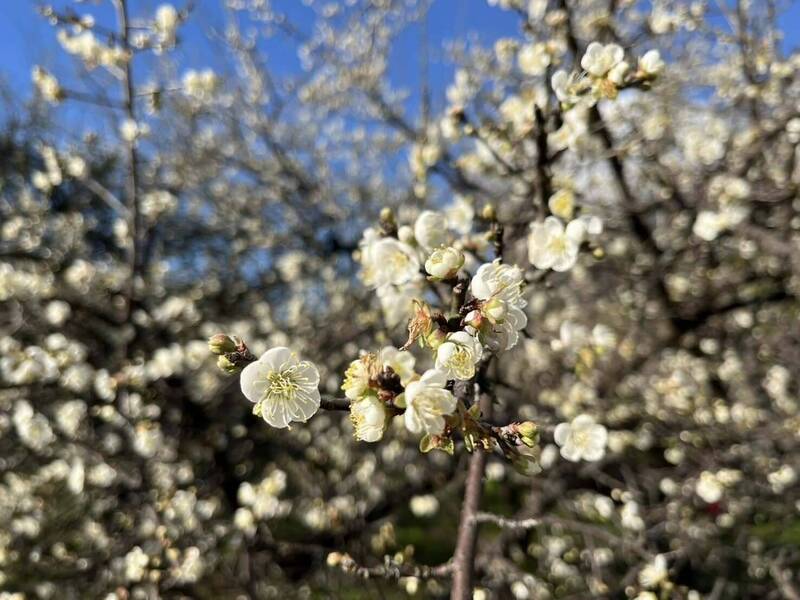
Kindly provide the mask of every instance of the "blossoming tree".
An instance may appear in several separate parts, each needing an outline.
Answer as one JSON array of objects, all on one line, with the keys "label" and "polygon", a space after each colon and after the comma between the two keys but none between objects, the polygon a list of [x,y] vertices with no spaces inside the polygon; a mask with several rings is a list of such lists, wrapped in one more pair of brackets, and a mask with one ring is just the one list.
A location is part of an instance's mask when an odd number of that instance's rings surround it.
[{"label": "blossoming tree", "polygon": [[[231,1],[221,4],[226,26],[209,34],[231,69],[215,71],[179,55],[196,7],[111,0],[112,14],[67,1],[39,8],[61,49],[76,60],[79,76],[34,66],[35,101],[5,120],[0,185],[0,598],[310,597],[596,598],[798,598],[800,425],[796,400],[800,55],[787,50],[780,2],[489,0],[489,9],[516,25],[514,37],[456,39],[433,52],[429,41],[438,3],[403,0],[305,1],[305,21],[279,2]],[[397,40],[409,34],[420,37],[421,83],[412,103],[391,77]],[[82,134],[58,121],[66,105],[102,112],[110,124]],[[298,56],[301,68],[288,74],[269,63],[265,46]],[[452,84],[438,90],[427,75],[432,59],[452,66]]]}]

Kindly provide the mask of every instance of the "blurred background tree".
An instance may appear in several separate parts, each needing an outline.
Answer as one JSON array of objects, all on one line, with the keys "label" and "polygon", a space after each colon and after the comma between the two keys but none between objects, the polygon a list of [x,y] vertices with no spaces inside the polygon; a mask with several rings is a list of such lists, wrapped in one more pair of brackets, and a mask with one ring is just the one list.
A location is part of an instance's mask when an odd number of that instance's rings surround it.
[{"label": "blurred background tree", "polygon": [[[420,282],[376,292],[362,283],[359,240],[389,207],[400,225],[412,225],[424,209],[440,210],[468,256],[467,273],[493,254],[482,209],[490,204],[504,228],[504,258],[525,270],[528,325],[516,347],[491,364],[495,421],[531,420],[542,428],[541,474],[524,477],[496,456],[486,466],[475,571],[476,598],[799,598],[800,422],[797,399],[800,58],[794,47],[800,12],[797,2],[545,0],[273,2],[257,0],[176,4],[110,0],[93,2],[10,3],[5,21],[36,34],[38,65],[28,64],[23,46],[6,49],[0,167],[0,598],[387,598],[448,596],[468,454],[419,453],[419,439],[397,423],[377,445],[356,442],[346,413],[324,412],[288,431],[273,430],[253,414],[235,379],[217,371],[205,340],[219,330],[242,337],[256,355],[274,346],[290,346],[320,367],[322,394],[339,397],[344,371],[359,351],[404,345],[412,297],[434,300],[442,287]],[[552,215],[598,217],[604,224],[565,273],[531,266],[527,246],[530,225]],[[560,457],[553,426],[588,413],[608,429],[608,446],[601,461],[573,463]],[[618,84],[603,72],[601,96],[584,106],[577,97],[589,43],[620,44],[636,84]],[[643,62],[657,48],[666,66]]]}]

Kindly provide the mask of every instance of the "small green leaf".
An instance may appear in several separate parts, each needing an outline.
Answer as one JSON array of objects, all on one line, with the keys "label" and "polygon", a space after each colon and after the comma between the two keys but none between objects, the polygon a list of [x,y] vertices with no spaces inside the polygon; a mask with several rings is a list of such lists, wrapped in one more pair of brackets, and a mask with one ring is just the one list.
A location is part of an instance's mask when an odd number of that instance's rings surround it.
[{"label": "small green leaf", "polygon": [[427,434],[422,437],[420,441],[419,448],[422,453],[428,453],[436,447],[434,442],[432,436]]}]

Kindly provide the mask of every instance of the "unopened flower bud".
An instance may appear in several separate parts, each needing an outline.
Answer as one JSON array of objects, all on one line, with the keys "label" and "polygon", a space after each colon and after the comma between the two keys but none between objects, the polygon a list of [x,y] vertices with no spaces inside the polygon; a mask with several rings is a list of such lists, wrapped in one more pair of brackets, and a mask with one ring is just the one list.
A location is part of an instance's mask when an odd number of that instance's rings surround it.
[{"label": "unopened flower bud", "polygon": [[465,260],[464,253],[453,247],[444,247],[434,250],[425,264],[426,271],[436,280],[443,280],[452,279],[463,265]]},{"label": "unopened flower bud", "polygon": [[208,341],[209,350],[210,350],[212,354],[219,355],[237,351],[237,344],[231,337],[225,334],[219,333],[212,336]]},{"label": "unopened flower bud", "polygon": [[381,209],[379,220],[381,230],[384,236],[395,237],[397,233],[397,225],[394,214],[391,208],[385,207]]},{"label": "unopened flower bud", "polygon": [[402,242],[407,243],[411,243],[414,241],[414,237],[413,228],[407,225],[404,225],[398,228],[398,239]]},{"label": "unopened flower bud", "polygon": [[435,350],[444,342],[447,336],[447,333],[435,326],[424,338],[425,345]]},{"label": "unopened flower bud", "polygon": [[527,446],[532,448],[539,442],[539,431],[537,425],[529,421],[521,423],[517,426],[517,430],[521,442]]},{"label": "unopened flower bud", "polygon": [[235,374],[241,371],[243,369],[237,365],[224,355],[220,355],[217,361],[217,366],[223,371],[228,374]]},{"label": "unopened flower bud", "polygon": [[380,212],[380,221],[384,223],[394,223],[394,215],[392,209],[388,207],[383,207]]},{"label": "unopened flower bud", "polygon": [[477,330],[481,327],[483,320],[483,316],[479,310],[472,310],[464,317],[463,322],[464,325],[470,326]]},{"label": "unopened flower bud", "polygon": [[486,204],[482,210],[481,215],[483,219],[492,221],[496,220],[496,212],[494,206],[491,204]]}]

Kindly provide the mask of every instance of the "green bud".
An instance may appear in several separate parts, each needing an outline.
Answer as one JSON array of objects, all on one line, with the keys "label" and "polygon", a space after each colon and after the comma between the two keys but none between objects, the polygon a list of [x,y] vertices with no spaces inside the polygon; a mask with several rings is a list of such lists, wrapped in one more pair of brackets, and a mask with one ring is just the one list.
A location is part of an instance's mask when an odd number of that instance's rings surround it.
[{"label": "green bud", "polygon": [[388,207],[383,207],[380,212],[380,221],[386,223],[394,223],[394,215],[392,209]]},{"label": "green bud", "polygon": [[517,426],[517,431],[522,442],[522,443],[531,448],[537,445],[539,438],[539,433],[537,425],[529,421],[521,423]]},{"label": "green bud", "polygon": [[443,331],[438,327],[434,327],[428,334],[424,336],[424,344],[432,349],[437,349],[446,339],[447,333]]},{"label": "green bud", "polygon": [[241,371],[241,367],[238,366],[233,362],[225,355],[222,355],[218,357],[217,366],[223,371],[228,374],[235,374]]},{"label": "green bud", "polygon": [[212,336],[208,341],[209,348],[212,354],[221,355],[237,351],[237,344],[231,337],[225,334],[220,333]]}]

